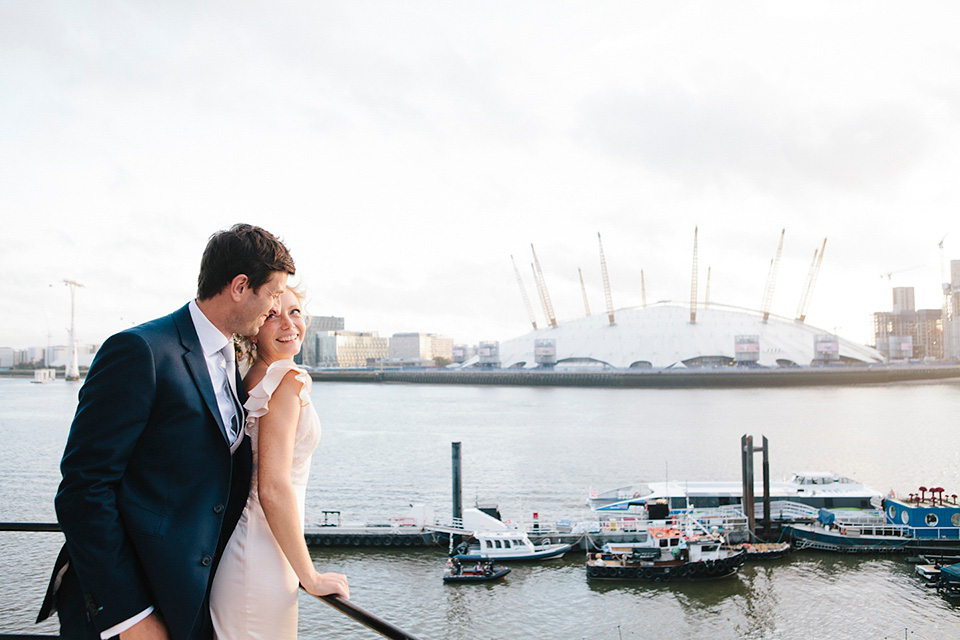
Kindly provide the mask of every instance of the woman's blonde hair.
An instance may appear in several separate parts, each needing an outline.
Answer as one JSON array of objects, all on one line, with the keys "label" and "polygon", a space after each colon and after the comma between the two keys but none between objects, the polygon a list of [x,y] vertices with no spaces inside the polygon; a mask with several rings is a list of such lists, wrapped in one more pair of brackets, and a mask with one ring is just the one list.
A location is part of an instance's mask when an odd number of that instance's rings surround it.
[{"label": "woman's blonde hair", "polygon": [[[233,340],[237,361],[240,367],[241,375],[245,375],[247,370],[252,366],[256,359],[257,352],[256,345],[250,337],[235,335]],[[310,323],[310,317],[304,312],[303,308],[306,297],[306,291],[299,285],[294,286],[288,286],[286,290],[294,294],[297,298],[301,306],[306,326],[308,327]]]}]

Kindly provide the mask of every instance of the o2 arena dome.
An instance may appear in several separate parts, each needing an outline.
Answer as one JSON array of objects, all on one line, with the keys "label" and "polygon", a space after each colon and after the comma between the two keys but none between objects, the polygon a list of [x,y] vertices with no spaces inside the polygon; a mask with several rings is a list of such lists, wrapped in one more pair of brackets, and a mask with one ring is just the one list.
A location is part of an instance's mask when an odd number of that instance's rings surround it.
[{"label": "o2 arena dome", "polygon": [[[838,337],[820,329],[792,320],[769,315],[765,323],[763,313],[715,304],[698,308],[695,322],[691,322],[689,305],[663,302],[643,307],[618,309],[612,325],[606,315],[594,315],[567,322],[559,326],[537,329],[523,336],[499,343],[482,343],[479,355],[464,363],[466,367],[496,357],[501,368],[608,366],[616,368],[639,368],[702,367],[736,365],[773,367],[836,363],[857,364],[881,363],[885,360],[879,351]],[[484,355],[485,346],[499,353]]]},{"label": "o2 arena dome", "polygon": [[[546,328],[538,328],[520,273],[514,260],[514,272],[534,331],[503,343],[481,341],[477,355],[463,362],[462,367],[515,368],[552,368],[611,367],[620,369],[653,368],[694,368],[727,366],[788,367],[837,364],[870,364],[886,362],[879,350],[846,340],[805,323],[806,311],[825,250],[827,239],[814,253],[796,320],[771,315],[770,308],[786,230],[781,231],[778,247],[769,271],[761,312],[710,303],[710,269],[707,273],[706,302],[698,305],[698,232],[695,227],[690,304],[666,302],[614,310],[601,237],[598,233],[599,251],[606,304],[606,315],[590,315],[582,273],[580,277],[586,316],[560,325],[556,321],[539,260],[532,245],[532,269],[537,293],[548,321]],[[641,270],[641,287],[645,304],[646,296]]]}]

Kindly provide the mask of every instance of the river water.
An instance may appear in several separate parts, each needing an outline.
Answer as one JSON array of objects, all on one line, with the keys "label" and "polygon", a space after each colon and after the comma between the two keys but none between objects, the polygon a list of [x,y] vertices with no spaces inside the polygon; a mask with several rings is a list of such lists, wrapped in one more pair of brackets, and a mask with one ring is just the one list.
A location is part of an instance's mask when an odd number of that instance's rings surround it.
[{"label": "river water", "polygon": [[[833,470],[884,491],[913,492],[921,485],[945,487],[948,493],[960,493],[960,382],[868,386],[740,390],[666,390],[491,387],[316,383],[312,394],[323,424],[323,438],[315,456],[307,500],[307,522],[318,520],[322,509],[339,509],[347,520],[402,515],[411,503],[425,503],[446,517],[451,509],[451,441],[462,441],[464,504],[478,501],[498,503],[504,518],[529,520],[535,510],[544,521],[587,519],[585,501],[590,487],[600,490],[644,480],[738,480],[741,434],[769,437],[772,479],[784,478],[794,471]],[[901,557],[852,558],[804,550],[773,562],[747,565],[735,576],[704,582],[665,585],[588,583],[579,552],[543,564],[516,565],[504,581],[483,585],[444,585],[440,580],[446,549],[313,550],[318,566],[348,573],[355,603],[422,638],[586,638],[606,640],[629,638],[960,638],[960,610],[924,587]],[[26,380],[0,378],[0,521],[54,521],[52,501],[59,478],[58,466],[80,383],[31,384]],[[0,533],[0,633],[55,633],[56,624],[32,625],[61,537],[53,533]],[[323,604],[301,596],[301,638],[372,638],[377,636]]]}]

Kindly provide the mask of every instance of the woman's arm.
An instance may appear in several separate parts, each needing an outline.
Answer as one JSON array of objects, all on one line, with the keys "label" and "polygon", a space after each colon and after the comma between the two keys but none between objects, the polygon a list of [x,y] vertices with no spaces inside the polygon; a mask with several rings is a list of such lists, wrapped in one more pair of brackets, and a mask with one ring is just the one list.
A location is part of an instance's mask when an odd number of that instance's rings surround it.
[{"label": "woman's arm", "polygon": [[258,475],[257,479],[260,501],[270,529],[303,587],[313,595],[338,594],[349,599],[349,589],[346,576],[338,573],[317,573],[309,554],[302,531],[302,520],[298,511],[296,497],[291,480],[291,471],[296,431],[301,409],[299,395],[302,384],[297,380],[295,370],[286,374],[270,400],[268,412],[260,418],[259,429]]}]

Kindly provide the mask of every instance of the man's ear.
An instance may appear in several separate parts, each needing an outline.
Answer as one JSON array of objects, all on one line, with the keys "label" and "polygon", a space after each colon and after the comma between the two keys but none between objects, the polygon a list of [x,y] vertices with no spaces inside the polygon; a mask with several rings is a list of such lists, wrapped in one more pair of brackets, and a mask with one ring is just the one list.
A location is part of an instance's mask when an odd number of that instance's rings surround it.
[{"label": "man's ear", "polygon": [[239,274],[228,284],[228,291],[232,300],[236,302],[240,301],[244,292],[250,285],[248,276],[244,274]]}]

